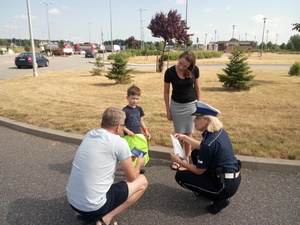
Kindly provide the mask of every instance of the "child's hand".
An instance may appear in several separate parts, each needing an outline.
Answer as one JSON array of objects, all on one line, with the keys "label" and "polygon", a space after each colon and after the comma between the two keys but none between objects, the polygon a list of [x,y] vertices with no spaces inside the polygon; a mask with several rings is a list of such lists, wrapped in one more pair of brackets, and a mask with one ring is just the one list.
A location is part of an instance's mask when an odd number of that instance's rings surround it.
[{"label": "child's hand", "polygon": [[134,133],[130,131],[130,132],[127,133],[129,136],[134,137],[135,134]]},{"label": "child's hand", "polygon": [[151,139],[151,135],[148,131],[147,129],[145,132],[145,133],[148,139],[150,140]]}]

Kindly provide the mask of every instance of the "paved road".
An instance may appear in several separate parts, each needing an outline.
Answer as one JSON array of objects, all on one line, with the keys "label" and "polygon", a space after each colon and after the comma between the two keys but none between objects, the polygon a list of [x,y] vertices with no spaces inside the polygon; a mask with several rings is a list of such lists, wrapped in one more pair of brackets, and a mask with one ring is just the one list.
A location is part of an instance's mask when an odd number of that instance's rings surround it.
[{"label": "paved road", "polygon": [[[58,71],[67,70],[92,70],[93,66],[90,62],[95,59],[90,58],[86,58],[82,55],[72,55],[74,56],[62,57],[49,57],[49,67],[42,67],[38,68],[38,72]],[[14,58],[17,54],[12,55],[0,55],[0,80],[2,80],[27,74],[33,74],[32,68],[27,68],[18,69],[14,64]],[[251,69],[256,70],[289,70],[290,66],[286,65],[251,65]],[[156,66],[153,64],[149,65],[145,64],[142,65],[130,64],[128,66],[135,69],[146,70],[154,70],[155,72]],[[226,66],[222,65],[202,65],[198,63],[200,70],[209,70],[213,69],[216,70],[220,70]],[[104,56],[106,57],[109,52]],[[110,67],[107,64],[106,67]]]},{"label": "paved road", "polygon": [[[210,202],[204,198],[200,198],[178,186],[174,180],[175,172],[169,169],[169,161],[152,158],[146,167],[146,175],[149,182],[149,188],[139,202],[116,218],[123,225],[151,225],[196,224],[214,224],[227,225],[238,224],[281,225],[300,224],[300,174],[267,172],[256,170],[242,169],[242,181],[239,191],[231,200],[231,204],[218,215],[207,214],[204,209]],[[12,224],[16,225],[39,224],[77,225],[84,224],[75,218],[67,202],[65,188],[67,184],[73,158],[78,146],[49,140],[19,132],[0,126],[0,200],[0,224],[5,225]],[[124,179],[122,172],[118,170],[116,176],[118,180]]]}]

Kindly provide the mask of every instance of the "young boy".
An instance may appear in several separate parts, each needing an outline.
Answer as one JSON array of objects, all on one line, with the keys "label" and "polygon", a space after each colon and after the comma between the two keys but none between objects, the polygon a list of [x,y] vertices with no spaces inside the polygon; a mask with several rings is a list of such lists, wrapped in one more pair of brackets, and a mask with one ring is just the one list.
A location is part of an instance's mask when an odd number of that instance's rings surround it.
[{"label": "young boy", "polygon": [[[129,137],[134,138],[135,134],[138,134],[138,136],[144,138],[144,145],[147,146],[147,141],[142,133],[145,132],[147,139],[151,139],[151,135],[148,131],[146,127],[145,123],[143,119],[144,113],[143,109],[139,106],[137,105],[141,94],[141,91],[137,86],[133,85],[127,89],[127,95],[128,105],[122,109],[126,114],[125,125],[124,129],[123,127],[124,133],[124,137],[127,141],[129,144],[131,151],[133,147],[136,147],[142,150],[142,146],[133,146],[132,141],[135,141]],[[149,155],[146,155],[146,163],[147,163],[149,159]],[[148,147],[146,147],[147,149],[147,153],[148,151]]]}]

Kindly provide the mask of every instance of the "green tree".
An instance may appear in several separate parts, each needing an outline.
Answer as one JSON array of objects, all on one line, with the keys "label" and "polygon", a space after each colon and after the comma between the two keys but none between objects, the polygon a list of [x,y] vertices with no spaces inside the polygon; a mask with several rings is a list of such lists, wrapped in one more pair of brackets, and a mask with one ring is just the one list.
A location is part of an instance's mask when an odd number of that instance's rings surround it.
[{"label": "green tree", "polygon": [[248,90],[255,85],[251,82],[254,78],[253,74],[251,76],[252,70],[251,72],[250,67],[246,61],[248,58],[243,50],[237,48],[233,51],[231,53],[230,58],[229,56],[230,62],[226,64],[228,66],[222,70],[226,73],[224,74],[217,74],[220,82],[222,82],[224,87],[229,90]]},{"label": "green tree", "polygon": [[298,35],[295,35],[291,36],[286,47],[287,50],[296,51],[300,51],[300,35],[296,34]]},{"label": "green tree", "polygon": [[99,57],[96,57],[95,65],[92,71],[89,71],[93,74],[91,75],[101,75],[103,71],[104,65],[103,60],[102,62],[102,57],[98,56]]},{"label": "green tree", "polygon": [[300,32],[300,23],[293,23],[295,24],[291,24],[294,26],[292,30],[296,30],[296,31]]},{"label": "green tree", "polygon": [[129,73],[133,71],[133,69],[128,69],[127,66],[127,62],[125,58],[119,53],[114,55],[114,61],[112,64],[112,68],[109,68],[109,72],[106,76],[107,78],[111,80],[115,80],[117,84],[121,84],[133,82],[132,81],[133,76],[129,74]]},{"label": "green tree", "polygon": [[26,52],[30,52],[31,51],[31,47],[29,45],[25,45],[24,49]]},{"label": "green tree", "polygon": [[295,62],[290,68],[289,72],[287,73],[291,76],[300,76],[300,62]]}]

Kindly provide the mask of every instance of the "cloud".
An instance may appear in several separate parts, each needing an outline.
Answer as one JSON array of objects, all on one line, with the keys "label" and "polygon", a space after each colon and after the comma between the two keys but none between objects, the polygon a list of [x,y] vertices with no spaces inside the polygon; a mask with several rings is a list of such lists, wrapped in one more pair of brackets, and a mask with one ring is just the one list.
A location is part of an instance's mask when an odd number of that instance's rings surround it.
[{"label": "cloud", "polygon": [[49,9],[49,14],[56,15],[62,14],[61,13],[61,11],[59,9],[55,8],[50,10]]},{"label": "cloud", "polygon": [[211,12],[213,10],[210,8],[204,8],[204,12]]},{"label": "cloud", "polygon": [[227,12],[228,11],[231,9],[231,5],[227,5],[226,8]]},{"label": "cloud", "polygon": [[263,18],[265,18],[265,16],[261,14],[258,14],[254,16],[249,20],[255,23],[263,23]]},{"label": "cloud", "polygon": [[186,4],[186,1],[188,0],[176,0],[176,4]]},{"label": "cloud", "polygon": [[[28,19],[28,15],[24,14],[21,15],[15,16],[14,17],[15,19],[26,20]],[[38,17],[34,16],[31,16],[32,19],[36,19]]]}]

